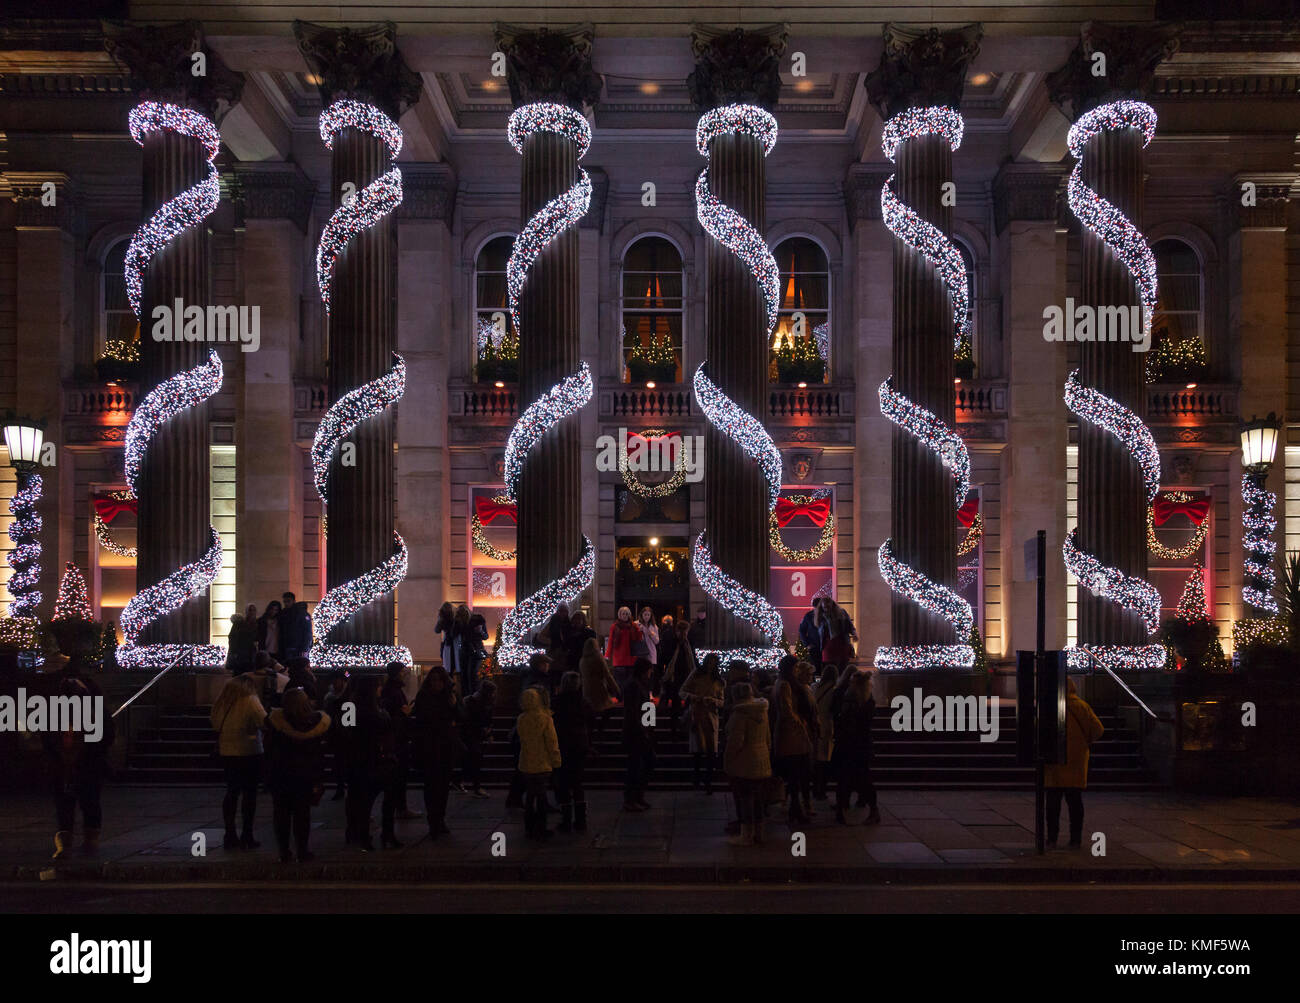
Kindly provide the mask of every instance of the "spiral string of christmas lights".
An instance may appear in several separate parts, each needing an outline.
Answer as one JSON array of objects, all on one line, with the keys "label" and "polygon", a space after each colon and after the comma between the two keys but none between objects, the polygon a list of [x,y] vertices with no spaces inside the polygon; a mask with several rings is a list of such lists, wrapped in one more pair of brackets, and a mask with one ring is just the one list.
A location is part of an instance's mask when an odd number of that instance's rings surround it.
[{"label": "spiral string of christmas lights", "polygon": [[37,608],[43,599],[38,587],[41,571],[40,559],[42,550],[39,540],[43,522],[36,508],[42,496],[42,477],[33,472],[25,475],[25,481],[9,502],[9,509],[13,519],[8,529],[8,535],[14,546],[6,557],[12,572],[7,584],[11,597],[8,614],[14,618],[35,617]]},{"label": "spiral string of christmas lights", "polygon": [[202,181],[165,202],[144,225],[135,231],[129,243],[124,263],[125,281],[131,307],[138,319],[141,309],[142,275],[150,260],[171,240],[184,231],[198,226],[216,210],[219,199],[219,182],[214,160],[219,150],[220,136],[213,122],[200,113],[171,104],[146,101],[135,107],[129,114],[128,123],[132,138],[142,147],[149,133],[168,131],[197,139],[205,149],[209,172]]},{"label": "spiral string of christmas lights", "polygon": [[[893,187],[895,175],[891,175],[881,187],[882,220],[894,236],[924,256],[934,267],[948,291],[952,308],[954,339],[954,350],[970,333],[970,307],[966,268],[960,251],[950,238],[898,198]],[[965,124],[957,111],[945,105],[923,108],[911,108],[892,117],[886,122],[882,138],[882,146],[889,161],[894,162],[898,147],[905,141],[929,135],[937,135],[947,141],[953,153],[960,148]]]},{"label": "spiral string of christmas lights", "polygon": [[[891,175],[881,187],[882,219],[894,237],[929,261],[948,292],[951,307],[954,352],[970,331],[970,308],[965,263],[953,240],[899,199],[894,189],[895,175]],[[970,462],[967,448],[958,434],[932,412],[895,390],[892,375],[878,389],[881,413],[937,455],[954,479],[955,505],[961,507],[969,490]],[[969,603],[953,590],[929,578],[894,556],[890,538],[877,549],[878,566],[890,589],[951,624],[960,642],[968,640],[973,614]],[[913,107],[891,117],[885,124],[881,148],[892,163],[904,141],[938,135],[954,152],[961,146],[965,122],[955,109],[945,106]],[[969,668],[974,665],[974,650],[968,643],[880,646],[875,655],[875,665],[882,670],[922,669],[932,667]]]},{"label": "spiral string of christmas lights", "polygon": [[1150,143],[1156,131],[1157,117],[1153,108],[1143,102],[1124,100],[1103,105],[1084,114],[1069,130],[1067,140],[1070,152],[1078,160],[1070,175],[1067,190],[1068,204],[1078,219],[1114,252],[1133,277],[1142,304],[1144,339],[1149,339],[1157,300],[1157,282],[1155,257],[1140,230],[1116,207],[1083,182],[1083,152],[1089,141],[1105,132],[1132,128],[1141,131],[1144,147]]},{"label": "spiral string of christmas lights", "polygon": [[394,531],[394,553],[377,567],[351,580],[329,589],[316,607],[313,620],[315,642],[308,655],[312,667],[343,668],[354,666],[383,666],[395,661],[408,666],[413,665],[412,655],[407,647],[369,644],[329,643],[328,634],[367,604],[395,590],[406,575],[408,567],[408,551],[400,534]]},{"label": "spiral string of christmas lights", "polygon": [[[327,640],[331,631],[369,603],[395,590],[406,574],[408,563],[406,547],[396,531],[393,555],[361,576],[329,589],[316,608],[313,625],[317,637],[308,657],[313,667],[382,666],[392,661],[413,664],[406,647],[380,644],[336,644]],[[324,413],[314,438],[311,453],[314,483],[323,505],[328,510],[329,473],[336,449],[360,424],[395,406],[405,393],[406,368],[402,357],[394,353],[394,367],[387,373],[345,393]],[[331,284],[337,259],[351,239],[376,225],[403,201],[401,168],[394,166],[340,204],[324,228],[317,251],[317,275],[321,298],[327,315],[331,308]],[[355,129],[380,139],[392,160],[400,153],[404,137],[399,127],[377,107],[354,100],[335,101],[319,118],[319,135],[330,150],[343,129]]]},{"label": "spiral string of christmas lights", "polygon": [[1245,552],[1244,569],[1247,580],[1242,589],[1242,597],[1245,603],[1257,610],[1273,615],[1278,613],[1279,607],[1273,592],[1276,580],[1273,563],[1276,552],[1276,543],[1273,538],[1278,523],[1272,513],[1276,502],[1276,495],[1260,486],[1249,473],[1242,476],[1242,495],[1245,506],[1243,513],[1243,548]]},{"label": "spiral string of christmas lights", "polygon": [[[709,188],[709,166],[698,175],[696,190],[697,218],[702,228],[745,265],[762,293],[766,310],[766,326],[756,344],[769,345],[776,325],[780,298],[779,269],[763,237],[744,216],[720,201]],[[716,653],[725,661],[738,658],[756,666],[774,666],[784,653],[778,645],[781,635],[781,619],[764,597],[748,589],[713,562],[702,532],[696,539],[692,553],[692,569],[706,593],[733,616],[745,622],[768,641],[768,647],[753,645]],[[767,482],[769,519],[779,499],[782,468],[781,454],[767,431],[756,417],[747,413],[705,374],[705,364],[699,365],[693,379],[694,396],[709,423],[731,439],[757,463]],[[768,112],[755,106],[739,104],[715,108],[700,117],[697,127],[697,151],[708,160],[712,139],[729,134],[748,135],[758,140],[766,157],[777,143],[777,120]]]},{"label": "spiral string of christmas lights", "polygon": [[[1149,338],[1157,295],[1156,262],[1148,244],[1134,223],[1083,180],[1084,152],[1088,142],[1105,132],[1138,128],[1145,148],[1155,134],[1157,116],[1151,107],[1141,102],[1125,100],[1102,105],[1084,114],[1070,129],[1067,139],[1070,152],[1077,160],[1067,184],[1067,201],[1074,215],[1114,253],[1134,279],[1143,309],[1144,338]],[[1067,406],[1082,420],[1099,426],[1118,438],[1141,468],[1150,506],[1159,490],[1160,456],[1150,431],[1135,413],[1093,389],[1080,384],[1077,371],[1066,380],[1065,397]],[[1149,636],[1158,628],[1159,598],[1153,587],[1142,579],[1105,566],[1078,548],[1072,532],[1064,547],[1066,567],[1085,588],[1142,615]],[[1087,669],[1095,662],[1108,669],[1150,669],[1163,667],[1167,653],[1162,645],[1088,645],[1068,650],[1070,666]],[[1155,621],[1150,618],[1154,593]]]},{"label": "spiral string of christmas lights", "polygon": [[[1080,420],[1098,426],[1118,439],[1141,469],[1149,507],[1158,495],[1161,465],[1158,448],[1150,431],[1135,413],[1107,396],[1082,384],[1077,369],[1067,377],[1064,398],[1066,405]],[[1063,548],[1064,561],[1068,570],[1084,588],[1140,615],[1149,636],[1159,628],[1160,595],[1156,589],[1142,578],[1105,565],[1077,545],[1077,527],[1067,535]],[[1161,668],[1165,663],[1165,648],[1159,644],[1143,645],[1086,645],[1066,650],[1071,667],[1089,668],[1093,661],[1109,669],[1140,669]]]},{"label": "spiral string of christmas lights", "polygon": [[[137,594],[130,602],[122,618],[124,640],[118,649],[117,660],[124,667],[165,667],[180,657],[193,659],[186,664],[205,665],[222,664],[225,659],[225,648],[211,645],[157,644],[137,645],[136,640],[145,626],[182,606],[192,598],[203,593],[215,580],[221,566],[221,539],[215,528],[210,527],[213,541],[206,554]],[[139,476],[151,441],[166,423],[184,411],[200,405],[219,391],[223,381],[222,363],[215,350],[210,350],[207,362],[173,375],[150,391],[138,404],[127,427],[124,439],[124,472],[130,495],[136,497]],[[134,629],[127,630],[128,612]]]},{"label": "spiral string of christmas lights", "polygon": [[[545,249],[589,211],[592,188],[588,173],[579,166],[577,182],[544,205],[527,220],[513,246],[506,270],[509,308],[519,340],[527,336],[520,321],[519,302],[531,268]],[[595,388],[588,364],[583,361],[576,373],[570,374],[523,410],[508,436],[505,454],[505,495],[509,502],[517,503],[519,483],[530,453],[546,432],[590,402]],[[573,602],[593,583],[595,567],[595,550],[590,540],[583,535],[584,552],[575,565],[531,595],[521,600],[502,622],[501,652],[495,654],[499,665],[522,670],[535,650],[526,640],[550,618],[559,602]],[[576,145],[576,159],[580,161],[590,147],[591,129],[581,112],[564,105],[542,102],[521,106],[511,114],[506,135],[513,148],[522,156],[528,138],[545,131],[563,136]]]},{"label": "spiral string of christmas lights", "polygon": [[[395,166],[344,200],[334,212],[323,230],[317,252],[316,267],[320,293],[327,315],[330,310],[330,287],[335,264],[339,255],[352,237],[372,227],[398,207],[403,200],[402,175],[399,167]],[[319,120],[319,134],[328,149],[332,150],[336,138],[344,129],[352,128],[376,137],[384,143],[393,161],[402,149],[403,135],[399,127],[385,114],[374,106],[353,100],[339,100],[321,113]]]},{"label": "spiral string of christmas lights", "polygon": [[983,530],[982,515],[978,513],[974,517],[972,524],[968,528],[965,536],[959,544],[956,552],[958,557],[964,557],[971,553],[978,545],[982,536]]}]

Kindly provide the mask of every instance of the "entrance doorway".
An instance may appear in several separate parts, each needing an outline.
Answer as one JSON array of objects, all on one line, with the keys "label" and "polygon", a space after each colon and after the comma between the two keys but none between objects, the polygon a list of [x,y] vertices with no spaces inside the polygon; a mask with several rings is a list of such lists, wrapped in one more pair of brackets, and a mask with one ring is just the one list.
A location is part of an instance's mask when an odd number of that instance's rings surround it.
[{"label": "entrance doorway", "polygon": [[657,625],[666,614],[678,619],[688,616],[690,570],[688,540],[684,537],[618,537],[616,544],[615,607],[628,606],[635,620],[643,607],[650,606]]}]

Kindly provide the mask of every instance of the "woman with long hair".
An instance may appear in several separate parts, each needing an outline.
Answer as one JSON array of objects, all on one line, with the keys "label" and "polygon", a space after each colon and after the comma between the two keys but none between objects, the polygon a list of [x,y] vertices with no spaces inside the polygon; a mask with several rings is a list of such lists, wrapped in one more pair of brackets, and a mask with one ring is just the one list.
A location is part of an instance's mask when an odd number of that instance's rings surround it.
[{"label": "woman with long hair", "polygon": [[633,621],[631,611],[627,606],[619,607],[616,620],[612,625],[605,649],[605,657],[611,664],[614,676],[621,689],[630,677],[632,668],[638,655],[632,650],[635,643],[644,644],[643,634],[639,625]]},{"label": "woman with long hair", "polygon": [[434,840],[450,832],[444,821],[453,770],[465,748],[459,736],[458,725],[461,714],[452,679],[445,668],[435,665],[429,670],[416,697],[413,717],[416,730],[416,739],[424,774],[424,798],[430,839]]},{"label": "woman with long hair", "polygon": [[311,811],[315,787],[322,777],[323,742],[330,725],[328,714],[314,710],[306,693],[297,687],[285,690],[281,708],[274,709],[267,717],[268,785],[272,793],[274,828],[282,864],[290,861],[290,838],[292,833],[299,863],[311,861],[314,857],[308,850]]},{"label": "woman with long hair", "polygon": [[594,737],[599,737],[620,695],[620,690],[607,662],[601,652],[598,639],[594,635],[586,640],[579,663],[583,694],[590,703],[597,718]]},{"label": "woman with long hair", "polygon": [[826,624],[826,638],[822,651],[822,665],[834,665],[841,673],[853,659],[855,655],[853,643],[858,640],[858,635],[851,619],[845,610],[827,596],[822,601],[822,615]]},{"label": "woman with long hair", "polygon": [[[263,752],[262,728],[267,715],[259,697],[262,685],[254,676],[241,674],[228,681],[214,702],[210,714],[210,721],[217,734],[218,753],[221,759],[226,787],[222,805],[225,834],[223,845],[225,849],[255,849],[259,844],[253,837],[253,827],[256,810],[257,789],[262,776]],[[242,796],[242,833],[236,830],[236,809]]]},{"label": "woman with long hair", "polygon": [[659,627],[656,623],[653,609],[649,605],[642,607],[638,615],[638,626],[641,631],[642,639],[646,649],[644,656],[654,665],[658,665],[658,656],[657,649],[660,639]]},{"label": "woman with long hair", "polygon": [[682,683],[681,694],[687,701],[688,722],[690,726],[689,745],[694,767],[693,788],[699,789],[703,770],[705,792],[712,795],[712,778],[718,751],[719,717],[725,694],[725,689],[720,669],[720,661],[717,653],[710,651],[699,668],[692,671]]},{"label": "woman with long hair", "polygon": [[805,720],[799,713],[795,691],[798,684],[795,677],[796,657],[786,654],[779,663],[778,679],[773,688],[772,741],[773,761],[777,774],[785,781],[788,797],[788,820],[791,827],[809,822],[809,818],[802,809],[800,802],[804,777],[812,750],[812,743]]}]

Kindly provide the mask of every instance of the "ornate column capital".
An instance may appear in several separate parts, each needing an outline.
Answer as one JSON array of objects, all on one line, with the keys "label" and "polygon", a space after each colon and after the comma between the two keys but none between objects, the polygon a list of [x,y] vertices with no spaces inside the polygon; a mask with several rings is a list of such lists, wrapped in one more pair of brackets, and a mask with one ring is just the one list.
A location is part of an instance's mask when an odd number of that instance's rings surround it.
[{"label": "ornate column capital", "polygon": [[[0,189],[8,193],[16,203],[15,225],[19,227],[35,227],[56,228],[71,233],[75,231],[79,222],[77,190],[69,175],[61,172],[23,172],[9,171],[0,176]],[[54,205],[46,204],[52,194]],[[53,190],[46,188],[47,184],[53,184]]]},{"label": "ornate column capital", "polygon": [[593,24],[585,23],[559,28],[535,28],[499,23],[494,28],[495,43],[507,58],[507,80],[513,105],[517,108],[535,102],[551,102],[569,106],[584,114],[599,100],[604,79],[592,68]]},{"label": "ornate column capital", "polygon": [[237,205],[241,220],[256,219],[289,219],[305,233],[316,191],[316,185],[296,164],[271,162],[241,162],[233,165],[229,196]]},{"label": "ornate column capital", "polygon": [[1178,49],[1177,27],[1172,25],[1140,26],[1089,21],[1082,25],[1079,42],[1064,65],[1046,78],[1049,97],[1072,122],[1096,106],[1123,99],[1140,99],[1150,91],[1157,65],[1172,56]]},{"label": "ornate column capital", "polygon": [[863,79],[868,98],[885,120],[910,107],[946,106],[959,107],[969,65],[977,53],[983,32],[982,23],[973,23],[951,30],[911,28],[891,23],[886,25],[883,32],[884,46],[879,67]]},{"label": "ornate column capital", "polygon": [[293,28],[298,47],[309,67],[320,80],[318,88],[325,107],[341,99],[352,99],[375,105],[395,121],[420,98],[422,78],[407,66],[396,46],[396,25],[389,21],[358,27],[333,27],[295,19]]},{"label": "ornate column capital", "polygon": [[849,168],[843,183],[843,190],[847,214],[851,227],[855,228],[859,220],[877,220],[881,219],[880,191],[888,177],[895,172],[893,165],[880,163],[852,163]]},{"label": "ornate column capital", "polygon": [[736,103],[756,105],[772,112],[780,98],[780,60],[787,47],[788,32],[786,24],[774,24],[754,29],[725,29],[693,24],[691,46],[697,65],[686,81],[691,99],[701,111]]},{"label": "ornate column capital", "polygon": [[1039,222],[1054,222],[1059,218],[1061,197],[1067,173],[1064,169],[1056,165],[1006,163],[994,178],[993,197],[996,232],[1001,233],[1012,220],[1023,220]]},{"label": "ornate column capital", "polygon": [[[200,24],[196,19],[160,25],[138,25],[133,23],[104,20],[102,24],[106,51],[129,75],[131,87],[139,99],[171,103],[199,111],[218,123],[239,100],[244,82],[243,74],[230,70],[215,52],[206,46]],[[204,54],[204,74],[195,76],[195,64],[191,57],[198,51]]]},{"label": "ornate column capital", "polygon": [[[1300,198],[1300,176],[1287,172],[1256,172],[1235,174],[1226,196],[1236,208],[1235,217],[1240,229],[1286,229],[1288,203],[1293,194]],[[1249,205],[1244,202],[1247,192],[1245,187],[1248,183],[1254,186]]]},{"label": "ornate column capital", "polygon": [[457,181],[454,171],[449,164],[439,162],[435,163],[405,163],[401,165],[404,198],[395,213],[396,219],[431,219],[449,223],[455,206]]}]

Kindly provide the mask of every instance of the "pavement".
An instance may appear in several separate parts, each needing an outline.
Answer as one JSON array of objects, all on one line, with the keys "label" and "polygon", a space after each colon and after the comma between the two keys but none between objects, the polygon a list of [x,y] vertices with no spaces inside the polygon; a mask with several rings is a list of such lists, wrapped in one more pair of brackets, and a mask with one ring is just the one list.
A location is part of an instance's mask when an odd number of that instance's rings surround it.
[{"label": "pavement", "polygon": [[[882,884],[1300,882],[1300,802],[1278,799],[1187,796],[1170,793],[1085,793],[1084,849],[1034,853],[1033,791],[882,791],[880,824],[836,826],[829,803],[816,801],[814,820],[793,834],[775,806],[761,847],[730,847],[723,829],[734,811],[729,793],[648,791],[651,811],[624,813],[618,792],[591,792],[588,832],[556,835],[544,845],[524,838],[522,814],[506,810],[503,790],[484,800],[453,793],[446,818],[451,834],[431,843],[422,819],[397,823],[404,848],[368,853],[344,846],[343,802],[326,799],[313,811],[310,864],[280,864],[270,825],[270,797],[259,797],[256,837],[263,847],[249,851],[223,851],[219,787],[113,787],[104,792],[105,825],[97,858],[75,852],[52,863],[53,810],[48,798],[32,795],[10,796],[0,803],[0,881],[212,882],[245,881],[624,883],[632,882],[725,883],[740,881]],[[412,789],[412,807],[419,807],[420,791]],[[206,853],[196,856],[195,845],[206,842]]]}]

